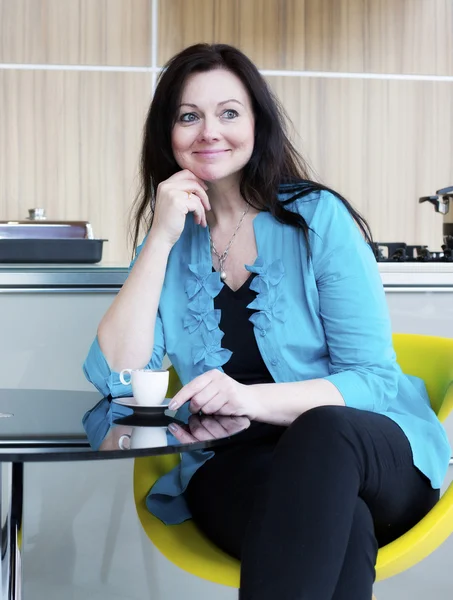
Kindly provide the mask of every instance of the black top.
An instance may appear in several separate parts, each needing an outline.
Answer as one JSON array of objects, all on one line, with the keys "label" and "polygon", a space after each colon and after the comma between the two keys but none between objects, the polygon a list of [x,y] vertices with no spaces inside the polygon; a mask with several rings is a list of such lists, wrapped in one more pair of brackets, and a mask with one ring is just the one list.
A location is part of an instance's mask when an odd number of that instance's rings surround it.
[{"label": "black top", "polygon": [[249,319],[254,310],[246,307],[256,298],[256,292],[250,289],[250,285],[256,274],[252,274],[238,290],[234,291],[226,284],[214,300],[214,307],[221,310],[220,328],[224,335],[221,346],[233,352],[229,361],[222,366],[225,373],[240,383],[245,384],[273,383],[274,381],[262,358],[256,342],[253,325]]}]

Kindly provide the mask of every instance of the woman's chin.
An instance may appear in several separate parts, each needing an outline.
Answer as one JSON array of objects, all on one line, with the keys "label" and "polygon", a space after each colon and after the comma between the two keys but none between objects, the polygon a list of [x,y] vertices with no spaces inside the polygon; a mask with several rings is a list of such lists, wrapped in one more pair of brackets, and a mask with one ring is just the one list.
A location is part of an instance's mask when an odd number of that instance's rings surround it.
[{"label": "woman's chin", "polygon": [[212,169],[204,167],[199,167],[190,169],[196,176],[205,181],[213,183],[223,178],[223,176],[219,176],[219,173],[217,173]]},{"label": "woman's chin", "polygon": [[235,172],[215,170],[211,168],[199,168],[190,169],[195,175],[207,183],[216,183],[227,180],[236,174]]}]

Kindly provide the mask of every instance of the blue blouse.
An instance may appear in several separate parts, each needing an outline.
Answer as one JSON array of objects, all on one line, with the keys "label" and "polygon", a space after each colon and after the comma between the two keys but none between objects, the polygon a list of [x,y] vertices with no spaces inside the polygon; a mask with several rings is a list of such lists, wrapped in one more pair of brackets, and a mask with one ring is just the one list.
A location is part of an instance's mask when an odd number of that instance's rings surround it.
[{"label": "blue blouse", "polygon": [[[440,488],[448,467],[450,448],[446,432],[431,408],[425,385],[421,379],[403,374],[399,366],[392,346],[391,327],[383,286],[373,253],[343,203],[333,194],[324,191],[312,193],[287,205],[288,209],[301,214],[309,225],[310,257],[301,230],[278,222],[268,212],[261,212],[253,219],[258,256],[254,264],[245,267],[256,275],[250,287],[258,294],[248,308],[255,309],[251,317],[259,351],[275,382],[291,382],[322,378],[331,381],[340,392],[347,406],[387,415],[401,427],[410,442],[415,466],[429,478],[434,488]],[[154,344],[148,368],[160,368],[165,354],[169,357],[182,383],[186,384],[201,373],[214,368],[221,369],[232,353],[222,346],[223,332],[219,329],[220,311],[214,309],[214,299],[224,285],[217,272],[213,272],[208,230],[197,225],[189,214],[182,234],[170,253],[156,321]],[[180,523],[191,516],[182,494],[194,472],[214,454],[211,450],[183,454],[180,465],[159,479],[150,492],[147,503],[150,511],[166,523]],[[119,381],[119,374],[110,368],[95,338],[84,365],[85,375],[102,394],[115,396],[131,394]],[[280,198],[287,199],[283,185]]]}]

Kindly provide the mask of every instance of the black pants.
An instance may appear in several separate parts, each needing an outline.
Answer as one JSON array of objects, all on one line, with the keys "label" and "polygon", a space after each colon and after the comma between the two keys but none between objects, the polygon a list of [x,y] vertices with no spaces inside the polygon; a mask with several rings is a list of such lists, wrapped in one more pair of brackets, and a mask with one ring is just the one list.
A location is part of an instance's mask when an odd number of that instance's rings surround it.
[{"label": "black pants", "polygon": [[439,490],[432,489],[429,480],[413,466],[411,449],[406,437],[398,425],[385,416],[345,407],[324,406],[304,413],[288,428],[259,424],[238,437],[234,445],[216,451],[216,455],[196,472],[186,491],[186,498],[196,523],[217,546],[241,560],[241,582],[239,596],[242,600],[371,600],[378,547],[387,544],[411,528],[432,508],[439,498]]}]

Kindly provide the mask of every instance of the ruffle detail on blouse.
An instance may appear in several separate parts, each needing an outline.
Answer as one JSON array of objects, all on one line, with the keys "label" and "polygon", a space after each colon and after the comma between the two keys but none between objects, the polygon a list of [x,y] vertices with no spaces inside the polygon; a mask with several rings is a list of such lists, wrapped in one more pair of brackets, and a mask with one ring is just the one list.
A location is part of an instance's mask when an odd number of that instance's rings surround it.
[{"label": "ruffle detail on blouse", "polygon": [[266,266],[262,258],[258,257],[253,266],[246,265],[247,270],[257,275],[253,280],[249,288],[258,293],[257,296],[247,307],[256,311],[249,319],[260,331],[267,331],[271,326],[274,319],[284,323],[287,319],[287,304],[286,299],[282,292],[280,284],[285,276],[285,270],[282,260],[278,259]]},{"label": "ruffle detail on blouse", "polygon": [[219,327],[221,312],[219,309],[211,309],[210,304],[211,299],[208,295],[206,298],[206,292],[202,291],[189,303],[189,310],[184,320],[184,326],[191,334],[199,328],[203,324],[209,332]]},{"label": "ruffle detail on blouse", "polygon": [[221,347],[221,341],[224,334],[219,328],[221,311],[213,308],[213,300],[219,293],[224,285],[220,279],[219,272],[213,272],[211,263],[188,264],[191,274],[186,281],[185,290],[189,299],[188,310],[184,320],[184,328],[195,337],[192,346],[192,355],[193,363],[200,374],[209,369],[219,368],[230,359],[232,352]]},{"label": "ruffle detail on blouse", "polygon": [[201,331],[201,339],[194,343],[193,352],[193,362],[196,365],[202,361],[204,365],[210,369],[216,368],[223,365],[230,359],[232,352],[221,347],[221,340],[225,334],[218,328],[210,332]]},{"label": "ruffle detail on blouse", "polygon": [[217,296],[221,290],[223,286],[218,273],[212,271],[212,266],[208,263],[202,263],[198,264],[189,264],[188,267],[192,274],[186,281],[185,288],[186,293],[189,299],[191,299],[203,290],[207,293],[209,298],[213,298]]}]

